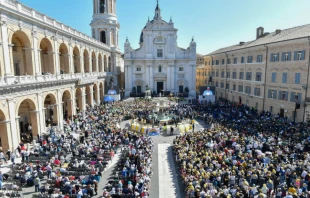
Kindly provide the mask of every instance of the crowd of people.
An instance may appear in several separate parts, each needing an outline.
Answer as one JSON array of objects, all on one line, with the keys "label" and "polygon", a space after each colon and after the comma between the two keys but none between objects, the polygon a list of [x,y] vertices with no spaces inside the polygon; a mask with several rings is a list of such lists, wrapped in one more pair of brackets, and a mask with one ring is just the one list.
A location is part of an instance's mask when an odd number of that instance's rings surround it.
[{"label": "crowd of people", "polygon": [[[128,195],[146,197],[150,187],[150,178],[152,174],[151,166],[153,145],[151,139],[143,136],[133,131],[130,131],[130,126],[125,129],[121,129],[120,124],[123,120],[144,115],[150,102],[143,100],[136,100],[131,102],[116,102],[107,104],[95,105],[93,108],[88,106],[86,112],[79,112],[71,118],[67,117],[64,120],[64,131],[55,131],[53,127],[45,134],[39,135],[33,143],[33,147],[27,149],[27,144],[21,143],[19,147],[10,152],[9,159],[12,159],[12,170],[8,173],[4,174],[0,173],[0,185],[2,185],[3,177],[9,182],[23,186],[34,187],[35,192],[39,192],[38,196],[42,196],[47,195],[51,197],[69,197],[73,195],[79,198],[85,196],[99,196],[98,186],[103,172],[118,151],[123,150],[121,156],[124,156],[127,151],[126,159],[121,158],[118,164],[123,169],[116,171],[118,174],[118,181],[116,185],[109,183],[104,190],[103,197],[111,197],[115,195]],[[22,163],[15,163],[14,159],[18,157],[22,157]],[[2,152],[0,156],[3,160],[8,161]],[[41,180],[46,177],[47,181],[44,185]]]},{"label": "crowd of people", "polygon": [[280,197],[294,198],[299,197],[301,198],[310,197],[310,168],[309,159],[310,123],[295,123],[291,122],[286,118],[282,118],[278,115],[273,115],[269,112],[261,112],[259,115],[255,109],[226,101],[203,104],[196,103],[187,105],[192,108],[193,112],[202,117],[210,124],[210,128],[193,133],[188,133],[182,136],[177,137],[174,141],[174,147],[175,157],[180,167],[180,173],[183,181],[186,186],[186,197],[217,197],[256,198],[271,197],[282,198]]}]

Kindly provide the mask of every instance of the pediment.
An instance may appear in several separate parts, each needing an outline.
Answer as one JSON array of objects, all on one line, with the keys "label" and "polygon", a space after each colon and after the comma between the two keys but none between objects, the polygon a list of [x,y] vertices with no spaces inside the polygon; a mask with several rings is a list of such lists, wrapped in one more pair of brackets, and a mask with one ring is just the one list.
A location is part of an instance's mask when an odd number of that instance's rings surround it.
[{"label": "pediment", "polygon": [[177,30],[166,22],[162,20],[155,20],[157,21],[153,21],[153,23],[145,28],[145,30],[174,30],[172,31]]}]

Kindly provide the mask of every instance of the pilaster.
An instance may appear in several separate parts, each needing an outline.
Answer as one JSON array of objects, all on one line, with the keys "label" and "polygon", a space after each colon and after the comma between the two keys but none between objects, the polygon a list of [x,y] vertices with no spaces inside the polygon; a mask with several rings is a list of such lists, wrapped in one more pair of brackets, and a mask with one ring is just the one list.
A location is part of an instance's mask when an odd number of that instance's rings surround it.
[{"label": "pilaster", "polygon": [[69,63],[70,73],[71,75],[74,74],[74,66],[73,53],[73,49],[71,44],[69,44],[69,50],[68,54],[69,58]]},{"label": "pilaster", "polygon": [[35,75],[37,79],[37,80],[41,80],[42,78],[41,63],[41,59],[39,59],[43,57],[39,57],[39,50],[41,49],[38,49],[38,37],[36,29],[35,28],[32,32],[33,49],[32,52],[33,50],[33,57],[32,55],[33,59],[34,69]]},{"label": "pilaster", "polygon": [[19,124],[19,119],[16,120],[16,118],[19,118],[17,114],[16,116],[16,100],[14,99],[8,99],[7,101],[9,110],[10,122],[11,134],[12,144],[11,146],[15,148],[17,148],[19,144],[20,135]]},{"label": "pilaster", "polygon": [[58,79],[60,79],[60,70],[59,54],[59,48],[58,41],[56,35],[52,37],[54,48],[53,46],[54,50],[53,57],[54,60],[55,72],[58,78],[59,75],[59,77]]},{"label": "pilaster", "polygon": [[46,131],[45,124],[45,112],[44,112],[45,110],[43,104],[43,100],[42,93],[37,93],[37,98],[39,113],[38,112],[39,120],[39,134],[41,134]]},{"label": "pilaster", "polygon": [[11,59],[9,46],[8,35],[8,30],[6,22],[6,16],[5,18],[2,14],[1,16],[1,24],[0,22],[1,27],[2,43],[3,56],[4,60],[4,75],[6,79],[6,83],[11,84],[14,80],[14,75],[12,69]]}]

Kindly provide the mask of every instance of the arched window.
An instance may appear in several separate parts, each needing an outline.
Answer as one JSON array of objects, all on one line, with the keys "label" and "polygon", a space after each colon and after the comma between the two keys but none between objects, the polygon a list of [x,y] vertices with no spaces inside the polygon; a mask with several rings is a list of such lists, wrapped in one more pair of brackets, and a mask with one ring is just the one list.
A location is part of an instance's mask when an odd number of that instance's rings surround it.
[{"label": "arched window", "polygon": [[158,72],[162,72],[162,67],[160,65],[158,68]]},{"label": "arched window", "polygon": [[100,0],[100,13],[105,13],[105,0]]},{"label": "arched window", "polygon": [[107,44],[106,41],[106,32],[104,30],[100,32],[100,41],[105,44]]}]

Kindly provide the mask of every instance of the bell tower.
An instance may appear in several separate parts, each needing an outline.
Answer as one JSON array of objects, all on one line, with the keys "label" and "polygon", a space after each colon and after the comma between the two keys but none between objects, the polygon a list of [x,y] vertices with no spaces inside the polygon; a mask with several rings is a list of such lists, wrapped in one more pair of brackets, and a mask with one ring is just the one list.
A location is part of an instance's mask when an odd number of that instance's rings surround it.
[{"label": "bell tower", "polygon": [[116,0],[93,0],[93,17],[92,21],[90,25],[92,29],[92,37],[111,47],[116,47],[114,48],[118,49],[118,41],[119,29],[120,27],[117,19],[116,10]]}]

